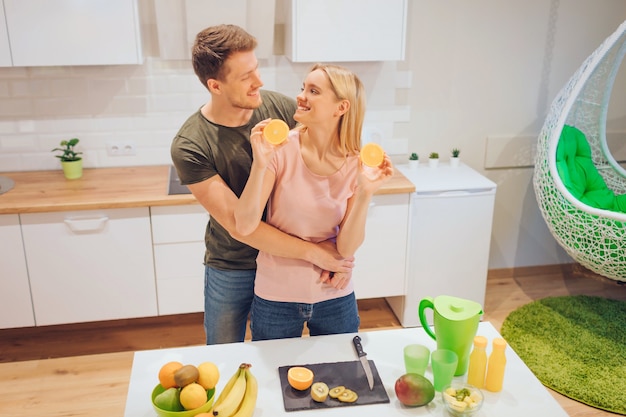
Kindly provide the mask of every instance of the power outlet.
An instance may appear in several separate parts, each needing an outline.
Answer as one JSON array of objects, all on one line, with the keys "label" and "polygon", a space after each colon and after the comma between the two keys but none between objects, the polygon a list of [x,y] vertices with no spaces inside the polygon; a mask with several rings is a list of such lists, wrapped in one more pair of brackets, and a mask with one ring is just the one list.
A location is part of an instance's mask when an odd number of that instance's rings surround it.
[{"label": "power outlet", "polygon": [[123,142],[109,142],[106,144],[107,152],[108,156],[132,156],[136,155],[136,147],[135,142],[131,141],[127,141]]}]

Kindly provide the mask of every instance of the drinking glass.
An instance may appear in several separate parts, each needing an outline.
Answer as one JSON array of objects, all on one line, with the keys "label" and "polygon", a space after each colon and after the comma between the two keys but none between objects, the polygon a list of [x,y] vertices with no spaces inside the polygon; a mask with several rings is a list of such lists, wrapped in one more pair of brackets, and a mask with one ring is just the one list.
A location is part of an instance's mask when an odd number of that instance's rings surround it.
[{"label": "drinking glass", "polygon": [[415,373],[423,376],[428,365],[430,357],[430,351],[428,347],[420,344],[410,344],[404,347],[404,360],[406,373]]},{"label": "drinking glass", "polygon": [[458,356],[454,351],[443,349],[437,349],[431,354],[432,368],[434,379],[433,383],[435,390],[441,392],[445,386],[451,383],[458,363]]}]

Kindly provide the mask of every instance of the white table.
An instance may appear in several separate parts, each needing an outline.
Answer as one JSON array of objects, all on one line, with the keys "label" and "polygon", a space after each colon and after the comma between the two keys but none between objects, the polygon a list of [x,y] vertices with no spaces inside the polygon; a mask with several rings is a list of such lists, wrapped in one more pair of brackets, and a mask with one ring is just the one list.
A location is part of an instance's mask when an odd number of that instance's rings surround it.
[{"label": "white table", "polygon": [[[158,370],[165,363],[174,359],[186,364],[198,364],[204,361],[212,361],[220,368],[221,376],[217,388],[217,395],[241,362],[252,363],[252,371],[258,379],[260,388],[255,417],[298,416],[343,416],[358,412],[359,416],[367,417],[419,415],[448,416],[438,392],[430,405],[417,408],[408,408],[400,404],[395,395],[394,386],[396,379],[404,373],[402,348],[409,343],[422,343],[435,350],[436,344],[421,327],[391,330],[360,332],[363,346],[370,360],[374,361],[390,399],[390,403],[358,406],[358,410],[342,407],[314,410],[284,412],[278,366],[357,360],[352,343],[353,334],[348,334],[267,341],[143,351],[135,352],[124,417],[156,417],[150,401],[151,391],[158,382]],[[506,347],[507,363],[503,390],[497,394],[483,390],[486,401],[476,417],[524,417],[533,416],[568,417],[566,413],[510,347]],[[492,339],[501,336],[489,322],[481,322],[477,334],[488,337],[490,353]],[[426,372],[426,377],[433,381],[430,366]]]}]

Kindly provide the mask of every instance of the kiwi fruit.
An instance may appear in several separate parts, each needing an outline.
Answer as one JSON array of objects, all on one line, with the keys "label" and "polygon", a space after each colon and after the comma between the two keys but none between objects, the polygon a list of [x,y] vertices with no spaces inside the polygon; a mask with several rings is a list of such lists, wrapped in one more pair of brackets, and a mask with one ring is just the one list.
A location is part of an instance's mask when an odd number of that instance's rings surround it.
[{"label": "kiwi fruit", "polygon": [[174,380],[177,386],[182,388],[192,383],[197,382],[199,376],[199,372],[197,368],[193,365],[185,365],[176,371],[174,375]]}]

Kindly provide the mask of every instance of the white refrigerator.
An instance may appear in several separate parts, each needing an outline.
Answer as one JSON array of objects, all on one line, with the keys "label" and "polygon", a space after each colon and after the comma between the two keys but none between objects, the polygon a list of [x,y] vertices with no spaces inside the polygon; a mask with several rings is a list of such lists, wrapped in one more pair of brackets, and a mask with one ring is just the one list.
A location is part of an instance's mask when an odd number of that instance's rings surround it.
[{"label": "white refrigerator", "polygon": [[[421,162],[417,167],[411,168],[407,165],[397,165],[398,169],[415,185],[416,191],[411,194],[409,212],[409,236],[407,250],[406,290],[404,296],[386,298],[388,303],[404,327],[420,326],[418,315],[418,306],[421,299],[427,296],[447,295],[472,300],[484,305],[496,187],[496,184],[462,162],[457,168],[443,162],[432,168]],[[432,325],[432,309],[427,311],[428,321]]]}]

